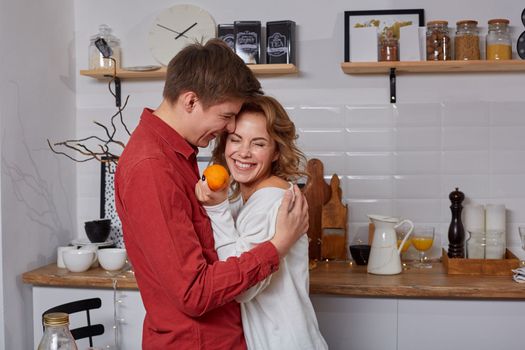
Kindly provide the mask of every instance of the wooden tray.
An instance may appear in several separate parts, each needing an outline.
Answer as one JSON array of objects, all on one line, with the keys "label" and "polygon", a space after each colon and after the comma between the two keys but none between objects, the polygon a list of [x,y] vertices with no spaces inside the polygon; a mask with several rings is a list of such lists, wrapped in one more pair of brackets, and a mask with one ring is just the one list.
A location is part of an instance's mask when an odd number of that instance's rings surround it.
[{"label": "wooden tray", "polygon": [[467,275],[480,275],[503,276],[511,276],[514,274],[511,270],[519,267],[520,261],[512,252],[506,249],[505,259],[475,259],[453,258],[449,258],[444,248],[442,251],[442,260],[448,274]]}]

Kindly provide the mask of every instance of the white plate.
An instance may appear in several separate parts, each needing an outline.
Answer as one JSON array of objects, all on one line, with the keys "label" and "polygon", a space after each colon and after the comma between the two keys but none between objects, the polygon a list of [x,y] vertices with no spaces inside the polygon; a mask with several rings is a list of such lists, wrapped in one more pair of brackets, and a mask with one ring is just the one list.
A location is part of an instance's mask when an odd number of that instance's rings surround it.
[{"label": "white plate", "polygon": [[93,243],[88,240],[89,239],[84,238],[81,238],[73,240],[71,242],[72,245],[80,246],[93,245],[101,247],[114,245],[112,244],[116,243],[112,240],[108,240],[104,242]]},{"label": "white plate", "polygon": [[145,66],[137,66],[127,67],[123,67],[122,70],[133,71],[152,71],[157,70],[161,68],[161,66],[155,65],[147,65]]}]

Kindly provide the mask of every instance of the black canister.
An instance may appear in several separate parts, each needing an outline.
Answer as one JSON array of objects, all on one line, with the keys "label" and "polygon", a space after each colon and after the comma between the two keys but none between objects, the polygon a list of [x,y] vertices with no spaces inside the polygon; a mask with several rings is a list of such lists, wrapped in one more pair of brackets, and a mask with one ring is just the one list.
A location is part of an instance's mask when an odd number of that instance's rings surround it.
[{"label": "black canister", "polygon": [[285,20],[281,21],[276,21],[266,22],[266,63],[271,64],[288,64],[290,63],[295,64],[295,22],[290,20]]},{"label": "black canister", "polygon": [[261,49],[261,21],[234,21],[235,51],[238,56],[247,64],[257,64],[261,63],[261,57],[260,53]]},{"label": "black canister", "polygon": [[234,25],[232,24],[219,24],[218,27],[218,38],[222,40],[227,43],[228,46],[234,51],[235,51],[235,44],[234,29]]}]

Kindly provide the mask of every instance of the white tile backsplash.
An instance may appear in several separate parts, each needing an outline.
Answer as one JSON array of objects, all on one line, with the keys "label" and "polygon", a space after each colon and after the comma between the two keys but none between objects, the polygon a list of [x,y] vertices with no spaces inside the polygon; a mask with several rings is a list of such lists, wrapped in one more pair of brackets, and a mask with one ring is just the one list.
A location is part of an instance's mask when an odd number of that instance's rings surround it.
[{"label": "white tile backsplash", "polygon": [[392,149],[393,143],[393,134],[392,129],[386,128],[364,129],[348,128],[345,141],[347,150],[358,151],[388,151]]},{"label": "white tile backsplash", "polygon": [[393,107],[390,105],[384,105],[380,106],[345,106],[345,127],[350,128],[357,127],[370,126],[372,127],[376,126],[384,127],[393,125],[394,121],[393,116]]},{"label": "white tile backsplash", "polygon": [[477,151],[489,149],[489,127],[446,127],[442,129],[442,144],[443,150],[464,151],[468,150]]},{"label": "white tile backsplash", "polygon": [[489,104],[486,102],[447,102],[443,104],[442,119],[443,117],[443,126],[447,127],[454,126],[464,126],[468,127],[477,126],[488,126],[489,122]]},{"label": "white tile backsplash", "polygon": [[442,170],[443,174],[487,174],[489,171],[489,151],[446,151],[442,153]]},{"label": "white tile backsplash", "polygon": [[492,102],[489,107],[490,117],[490,126],[525,126],[525,102]]},{"label": "white tile backsplash", "polygon": [[392,174],[393,164],[393,156],[392,152],[347,152],[348,174],[353,175],[388,175]]},{"label": "white tile backsplash", "polygon": [[490,153],[490,169],[491,173],[496,174],[514,173],[518,173],[525,174],[525,150],[521,151],[497,151],[495,150]]},{"label": "white tile backsplash", "polygon": [[413,104],[396,104],[394,110],[394,115],[395,125],[398,127],[408,126],[417,127],[415,126],[424,127],[441,127],[441,104],[435,103],[415,103]]},{"label": "white tile backsplash", "polygon": [[287,108],[287,112],[294,121],[296,125],[296,127],[305,129],[312,128],[342,128],[344,125],[342,107],[338,106],[301,106],[293,109]]},{"label": "white tile backsplash", "polygon": [[393,183],[393,192],[394,198],[439,198],[441,187],[439,175],[395,175]]},{"label": "white tile backsplash", "polygon": [[411,151],[415,150],[420,151],[435,151],[440,150],[441,146],[440,127],[399,127],[394,130],[395,147],[396,151]]},{"label": "white tile backsplash", "polygon": [[[525,224],[525,134],[525,103],[520,101],[498,102],[453,100],[442,102],[356,105],[352,104],[324,105],[300,104],[285,107],[295,124],[299,135],[298,144],[309,158],[319,158],[324,164],[326,182],[335,173],[340,175],[344,201],[349,207],[349,240],[360,232],[368,233],[367,214],[393,215],[412,219],[416,223],[434,223],[441,237],[442,245],[446,246],[450,212],[449,193],[457,187],[466,194],[466,202],[485,204],[489,202],[504,203],[507,207],[508,237],[516,231],[509,241],[517,244],[517,224]],[[79,165],[78,188],[79,193],[78,210],[79,231],[81,223],[99,215],[99,168]],[[81,108],[77,112],[78,133],[87,134],[96,129],[91,120],[108,115],[110,108]],[[139,109],[125,113],[135,119],[129,121],[133,128],[138,121]],[[201,150],[200,156],[209,154],[209,149]]]},{"label": "white tile backsplash", "polygon": [[508,150],[521,151],[525,150],[525,126],[508,126],[504,127],[491,127],[490,132],[491,144],[491,149],[496,150]]},{"label": "white tile backsplash", "polygon": [[422,174],[439,174],[441,170],[441,152],[437,151],[431,152],[395,151],[393,155],[394,174],[399,175]]}]

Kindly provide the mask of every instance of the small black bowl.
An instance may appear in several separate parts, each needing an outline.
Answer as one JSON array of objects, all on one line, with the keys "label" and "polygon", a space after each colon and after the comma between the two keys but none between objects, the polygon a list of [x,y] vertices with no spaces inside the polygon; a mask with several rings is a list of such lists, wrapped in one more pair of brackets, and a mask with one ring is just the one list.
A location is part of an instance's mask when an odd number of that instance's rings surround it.
[{"label": "small black bowl", "polygon": [[101,219],[99,220],[87,221],[84,226],[86,234],[91,243],[98,243],[105,242],[110,234],[111,224],[111,219]]},{"label": "small black bowl", "polygon": [[351,255],[354,261],[355,261],[357,265],[367,265],[369,257],[371,246],[369,245],[362,244],[359,244],[355,245],[351,245],[349,246]]}]

